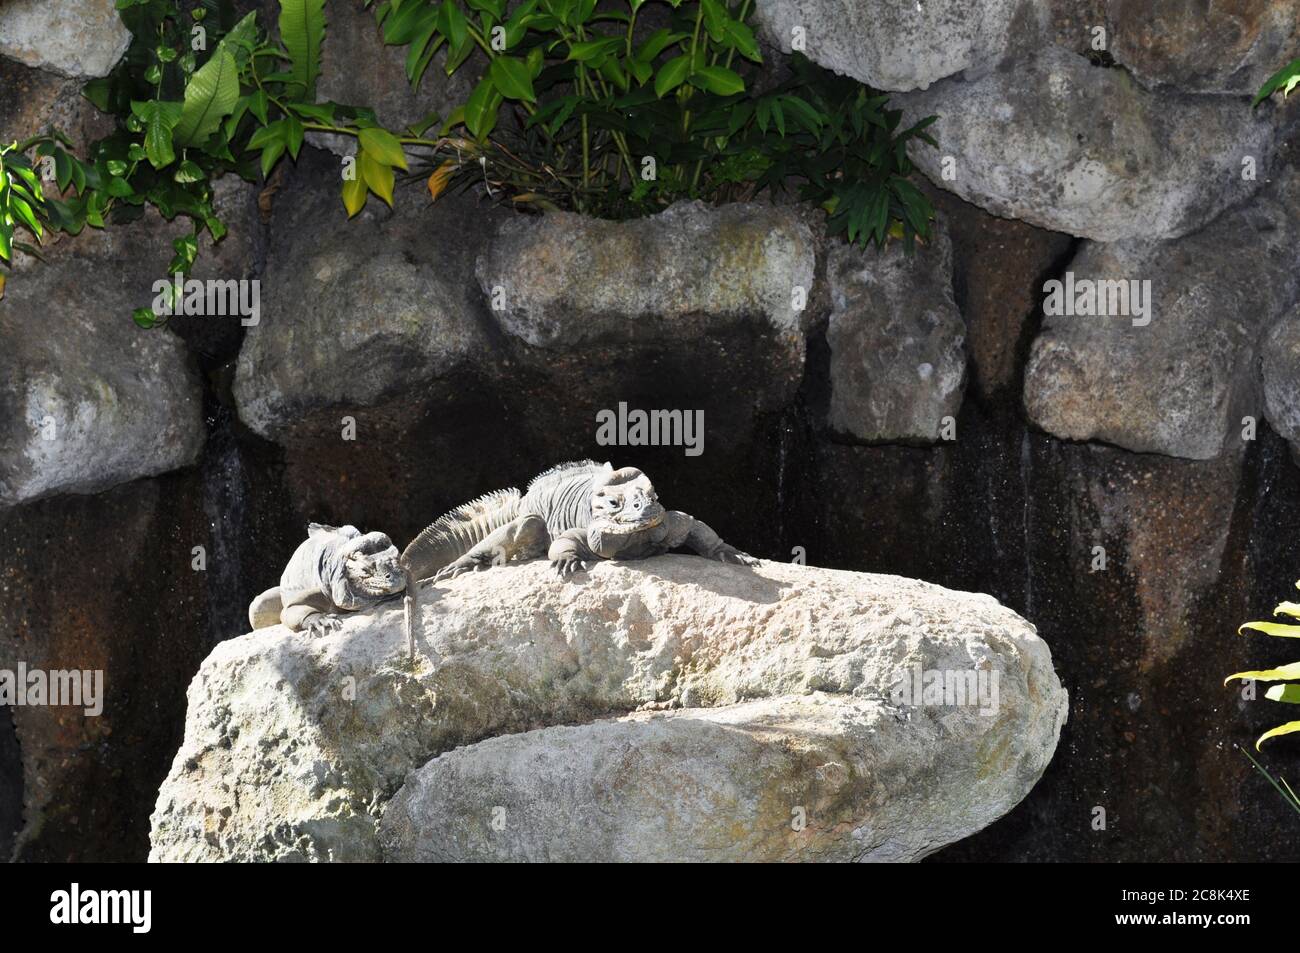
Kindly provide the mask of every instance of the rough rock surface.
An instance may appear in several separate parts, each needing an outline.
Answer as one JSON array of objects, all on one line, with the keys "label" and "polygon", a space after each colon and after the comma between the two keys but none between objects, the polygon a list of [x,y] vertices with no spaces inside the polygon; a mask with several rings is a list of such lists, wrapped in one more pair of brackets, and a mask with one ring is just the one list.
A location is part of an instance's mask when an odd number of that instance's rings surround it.
[{"label": "rough rock surface", "polygon": [[1254,364],[1259,338],[1294,301],[1300,280],[1295,268],[1295,205],[1286,192],[1295,185],[1288,180],[1193,235],[1173,242],[1086,243],[1068,267],[1075,280],[1150,281],[1150,324],[1136,327],[1132,316],[1048,316],[1032,350],[1025,380],[1025,406],[1031,421],[1054,435],[1070,440],[1098,440],[1136,451],[1199,459],[1213,458],[1241,439],[1243,415],[1258,417],[1261,409]]},{"label": "rough rock surface", "polygon": [[1146,85],[1172,85],[1185,91],[1254,94],[1269,76],[1300,53],[1300,3],[1295,0],[1235,0],[1225,3],[1192,3],[1187,0],[1108,0],[1105,19],[1112,55]]},{"label": "rough rock surface", "polygon": [[[1261,181],[1271,161],[1276,133],[1268,105],[1253,112],[1235,99],[1147,90],[1121,70],[1093,67],[1086,58],[1056,47],[1011,69],[994,72],[972,82],[949,78],[928,90],[895,96],[892,101],[905,109],[905,123],[937,114],[943,119],[934,129],[939,148],[918,143],[911,149],[914,160],[932,181],[989,211],[1076,236],[1105,241],[1139,237],[1157,239],[1177,237],[1193,231],[1254,192],[1258,182],[1243,177],[1243,157],[1252,157]],[[944,157],[952,157],[951,178],[944,178]]]},{"label": "rough rock surface", "polygon": [[[418,88],[413,88],[406,78],[405,65],[408,46],[385,46],[372,9],[365,9],[353,0],[328,0],[325,10],[329,30],[322,54],[322,72],[317,85],[319,98],[349,105],[371,107],[381,125],[398,131],[434,113],[444,118],[467,100],[481,76],[482,67],[474,56],[450,77],[445,75],[446,47],[435,54]],[[357,141],[353,137],[310,133],[307,141],[341,156],[355,154]]]},{"label": "rough rock surface", "polygon": [[0,353],[0,506],[65,492],[90,493],[123,482],[193,464],[204,441],[199,381],[179,339],[163,330],[144,332],[130,320],[132,308],[149,304],[154,273],[123,264],[121,256],[98,257],[88,243],[65,241],[51,250],[47,261],[18,272],[9,280],[0,314],[0,338],[9,343]]},{"label": "rough rock surface", "polygon": [[1300,460],[1300,308],[1295,308],[1279,321],[1266,338],[1262,350],[1261,368],[1265,411],[1269,424],[1290,443],[1293,454]]},{"label": "rough rock surface", "polygon": [[8,0],[0,6],[0,54],[30,66],[44,69],[74,78],[87,78],[105,76],[119,60],[130,43],[130,34],[119,17],[113,0]]},{"label": "rough rock surface", "polygon": [[842,3],[825,0],[758,0],[754,13],[764,35],[784,52],[790,53],[797,28],[803,29],[804,50],[812,60],[838,73],[852,76],[878,89],[902,91],[928,87],[932,82],[968,69],[991,66],[1006,49],[1015,31],[1010,29],[1021,0],[938,0],[921,4],[882,0]]},{"label": "rough rock surface", "polygon": [[1043,230],[1016,220],[995,217],[947,192],[933,187],[927,189],[936,208],[936,217],[948,233],[954,249],[953,294],[966,329],[966,349],[970,357],[968,391],[984,400],[1003,393],[1018,403],[1020,399],[1020,374],[1033,333],[1037,330],[1042,301],[1040,289],[1044,280],[1057,270],[1075,242],[1069,235]]},{"label": "rough rock surface", "polygon": [[[987,596],[954,592],[912,580],[766,563],[754,571],[680,555],[627,564],[602,563],[573,583],[557,584],[546,562],[500,567],[424,591],[419,659],[408,665],[398,605],[347,617],[339,630],[318,639],[277,628],[220,643],[192,682],[184,742],[158,795],[152,835],[152,860],[406,859],[416,857],[567,859],[916,859],[980,828],[1020,801],[1050,761],[1067,708],[1048,649],[1025,621]],[[974,706],[908,705],[893,695],[899,679],[918,665],[928,670],[999,672],[998,703],[989,715]],[[798,808],[807,818],[806,830],[794,830]]]},{"label": "rough rock surface", "polygon": [[[337,194],[337,165],[321,152],[304,153],[296,179],[277,196],[264,275],[261,323],[247,330],[239,356],[234,389],[241,420],[261,436],[279,440],[311,416],[338,410],[330,420],[400,393],[409,397],[489,348],[482,327],[477,292],[468,276],[476,246],[472,219],[482,214],[471,201],[443,201],[430,213],[419,196],[399,190],[393,211],[372,196],[364,212],[350,222]],[[429,241],[430,230],[457,237],[458,241]]]},{"label": "rough rock surface", "polygon": [[934,241],[909,255],[897,241],[882,250],[837,243],[829,253],[827,269],[832,304],[826,336],[831,351],[829,425],[834,430],[867,442],[939,440],[945,417],[955,417],[961,404],[965,380],[964,323],[952,296],[952,247],[944,230],[936,230]]},{"label": "rough rock surface", "polygon": [[0,57],[0,129],[4,130],[5,141],[20,140],[42,132],[52,127],[69,137],[79,154],[85,155],[89,144],[113,132],[114,124],[111,117],[98,111],[81,93],[83,82],[25,66],[17,62]]},{"label": "rough rock surface", "polygon": [[511,220],[503,226],[477,265],[479,283],[502,329],[536,347],[565,347],[615,337],[631,340],[668,333],[679,339],[707,334],[717,326],[745,319],[761,320],[801,356],[809,308],[797,306],[799,288],[805,301],[812,298],[816,251],[815,237],[799,210],[760,203],[710,207],[698,202],[682,202],[651,218],[617,224],[565,213]]}]

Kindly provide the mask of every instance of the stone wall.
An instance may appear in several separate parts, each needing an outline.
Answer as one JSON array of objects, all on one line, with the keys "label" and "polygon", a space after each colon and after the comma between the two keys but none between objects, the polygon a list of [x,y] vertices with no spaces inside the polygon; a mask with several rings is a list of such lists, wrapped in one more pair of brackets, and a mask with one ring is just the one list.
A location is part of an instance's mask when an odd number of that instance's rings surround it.
[{"label": "stone wall", "polygon": [[[129,322],[165,265],[175,227],[157,220],[59,242],[47,263],[22,263],[0,306],[0,664],[106,669],[104,716],[25,707],[0,716],[0,851],[22,860],[142,860],[156,793],[182,740],[186,687],[216,643],[244,632],[247,601],[274,581],[311,520],[385,530],[401,545],[444,509],[563,460],[590,456],[643,467],[672,505],[702,516],[727,539],[762,558],[901,575],[992,595],[1036,625],[1070,697],[1070,718],[1044,779],[1010,815],[934,860],[1297,860],[1287,808],[1234,749],[1280,718],[1221,683],[1223,674],[1285,657],[1285,650],[1234,633],[1239,622],[1266,614],[1300,576],[1300,545],[1286,529],[1300,516],[1300,365],[1292,352],[1297,301],[1291,104],[1249,108],[1250,91],[1297,50],[1295,3],[1235,3],[1214,28],[1196,26],[1195,3],[1099,1],[1088,5],[968,0],[928,4],[925,18],[887,17],[884,2],[853,6],[871,26],[869,42],[841,4],[771,0],[757,9],[777,47],[795,23],[813,26],[809,56],[889,91],[910,116],[938,114],[939,148],[916,153],[939,212],[941,234],[912,258],[826,243],[817,215],[796,207],[675,208],[651,221],[625,225],[515,216],[465,195],[428,205],[413,188],[347,222],[337,195],[337,157],[311,145],[272,190],[222,184],[232,235],[200,257],[205,275],[263,280],[262,322],[190,317],[146,333]],[[103,119],[79,104],[58,52],[12,43],[15,2],[0,10],[0,130],[17,138],[52,114],[89,140]],[[679,447],[602,447],[595,442],[595,412],[619,406],[705,410],[705,453],[688,458]],[[1045,281],[1075,277],[1151,280],[1151,322],[1042,315]],[[337,58],[323,82],[408,109],[407,93]],[[1295,780],[1295,747],[1277,741],[1266,763]],[[389,58],[372,35],[358,32],[356,58]],[[807,283],[807,307],[786,310],[782,290]],[[55,419],[56,446],[40,442],[45,417]],[[1107,27],[1107,50],[1092,50],[1095,26]]]}]

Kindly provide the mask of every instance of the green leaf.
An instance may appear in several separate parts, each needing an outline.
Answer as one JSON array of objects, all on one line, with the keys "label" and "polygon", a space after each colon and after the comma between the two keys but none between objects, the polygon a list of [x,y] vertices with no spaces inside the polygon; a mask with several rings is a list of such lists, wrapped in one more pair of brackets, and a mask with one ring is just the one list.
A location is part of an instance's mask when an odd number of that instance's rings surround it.
[{"label": "green leaf", "polygon": [[1300,638],[1300,625],[1291,625],[1268,622],[1248,622],[1239,627],[1239,634],[1248,628],[1271,636],[1290,638]]},{"label": "green leaf", "polygon": [[401,143],[396,137],[384,129],[374,127],[361,130],[358,137],[361,148],[364,152],[373,156],[384,165],[399,167],[406,171],[408,167]]},{"label": "green leaf", "polygon": [[1278,684],[1269,688],[1265,694],[1266,698],[1270,700],[1295,704],[1300,704],[1300,684]]},{"label": "green leaf", "polygon": [[118,176],[111,176],[105,186],[106,190],[110,196],[121,198],[128,198],[134,195],[134,191],[131,185],[125,179]]},{"label": "green leaf", "polygon": [[321,51],[326,29],[326,22],[323,9],[325,0],[280,0],[279,26],[281,39],[290,58],[292,82],[301,88],[305,99],[315,100],[315,85],[321,69]]},{"label": "green leaf", "polygon": [[154,100],[145,102],[135,101],[131,103],[132,112],[144,125],[145,138],[144,143],[145,153],[151,165],[156,169],[160,169],[170,164],[175,158],[172,142],[173,131],[182,117],[184,104],[180,102],[171,102]]},{"label": "green leaf", "polygon": [[691,59],[689,55],[681,55],[668,61],[661,66],[655,77],[654,87],[656,96],[661,98],[682,84],[690,71]]},{"label": "green leaf", "polygon": [[1252,108],[1281,88],[1285,97],[1300,81],[1300,57],[1293,60],[1272,76],[1264,83],[1252,102]]},{"label": "green leaf", "polygon": [[570,46],[567,60],[587,63],[591,62],[602,61],[605,56],[620,49],[624,44],[623,39],[616,37],[606,37],[601,39],[589,40],[575,43]]},{"label": "green leaf", "polygon": [[726,34],[731,45],[746,58],[756,63],[762,63],[762,56],[755,37],[750,27],[744,23],[736,20],[728,20],[725,25]]},{"label": "green leaf", "polygon": [[150,308],[144,307],[134,309],[132,315],[133,321],[142,328],[147,330],[153,328],[158,322],[158,318]]},{"label": "green leaf", "polygon": [[498,105],[500,97],[490,77],[485,77],[476,87],[465,104],[464,120],[466,127],[475,138],[484,139],[496,125]]},{"label": "green leaf", "polygon": [[283,121],[285,125],[285,145],[292,158],[296,161],[305,136],[304,126],[297,116],[291,113],[286,115]]},{"label": "green leaf", "polygon": [[381,198],[391,207],[393,199],[394,175],[392,168],[367,152],[363,151],[359,154],[358,163],[358,170],[367,187]]},{"label": "green leaf", "polygon": [[239,85],[235,60],[223,47],[219,48],[204,66],[194,73],[186,87],[180,118],[174,129],[174,141],[181,146],[202,145],[217,128],[224,117],[232,112],[239,98]]},{"label": "green leaf", "polygon": [[1293,733],[1300,731],[1300,720],[1280,725],[1266,732],[1258,738],[1255,746],[1258,751],[1263,742],[1271,738]]},{"label": "green leaf", "polygon": [[705,28],[710,38],[715,42],[721,42],[726,34],[726,23],[730,18],[726,10],[718,0],[700,0]]},{"label": "green leaf", "polygon": [[694,71],[690,77],[692,84],[708,90],[720,96],[728,96],[743,92],[745,87],[744,81],[740,75],[727,68],[719,66],[703,66]]},{"label": "green leaf", "polygon": [[528,65],[522,60],[502,55],[492,59],[489,74],[495,87],[505,98],[530,102],[537,101]]}]

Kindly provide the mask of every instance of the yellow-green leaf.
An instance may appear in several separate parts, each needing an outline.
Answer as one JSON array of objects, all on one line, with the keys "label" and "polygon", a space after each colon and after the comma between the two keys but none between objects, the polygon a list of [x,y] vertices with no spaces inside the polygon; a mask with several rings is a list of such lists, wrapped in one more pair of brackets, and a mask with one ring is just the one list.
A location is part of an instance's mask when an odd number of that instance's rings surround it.
[{"label": "yellow-green leaf", "polygon": [[1264,681],[1282,681],[1294,679],[1300,679],[1300,662],[1295,662],[1272,669],[1241,672],[1228,676],[1223,683],[1236,679],[1250,679]]},{"label": "yellow-green leaf", "polygon": [[1300,603],[1287,602],[1283,602],[1276,607],[1274,611],[1275,615],[1285,614],[1294,617],[1300,617]]},{"label": "yellow-green leaf", "polygon": [[1300,684],[1289,683],[1273,685],[1265,693],[1266,698],[1273,701],[1295,704],[1300,704]]},{"label": "yellow-green leaf", "polygon": [[391,206],[393,200],[394,174],[391,167],[383,163],[367,152],[362,151],[358,160],[358,170],[363,178],[367,187]]},{"label": "yellow-green leaf", "polygon": [[1278,726],[1266,732],[1257,739],[1256,748],[1258,751],[1263,742],[1271,738],[1280,736],[1300,731],[1300,721],[1293,721]]},{"label": "yellow-green leaf", "polygon": [[[359,168],[357,168],[353,178],[344,180],[342,191],[342,198],[349,217],[353,217],[363,209],[367,201],[368,191],[366,183]],[[358,167],[361,160],[358,156]]]},{"label": "yellow-green leaf", "polygon": [[392,134],[382,128],[365,128],[359,132],[359,141],[363,152],[374,157],[382,164],[407,170],[408,166],[400,141]]},{"label": "yellow-green leaf", "polygon": [[1239,627],[1239,633],[1243,632],[1248,629],[1254,630],[1272,636],[1290,638],[1300,638],[1300,625],[1292,625],[1269,622],[1248,622]]}]

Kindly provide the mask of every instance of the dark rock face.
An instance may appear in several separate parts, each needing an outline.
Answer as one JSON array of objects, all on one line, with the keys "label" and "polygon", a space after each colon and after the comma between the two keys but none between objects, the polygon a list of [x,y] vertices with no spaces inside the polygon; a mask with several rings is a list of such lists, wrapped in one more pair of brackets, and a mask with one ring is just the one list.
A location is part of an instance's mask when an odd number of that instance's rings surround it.
[{"label": "dark rock face", "polygon": [[1111,48],[1116,59],[1148,85],[1173,85],[1190,91],[1253,94],[1282,64],[1294,58],[1300,45],[1300,5],[1293,0],[1232,0],[1228,2],[1200,3],[1183,0],[1108,0],[1105,20],[1112,38]]},{"label": "dark rock face", "polygon": [[0,860],[9,860],[22,822],[23,777],[21,753],[9,706],[0,706]]}]

